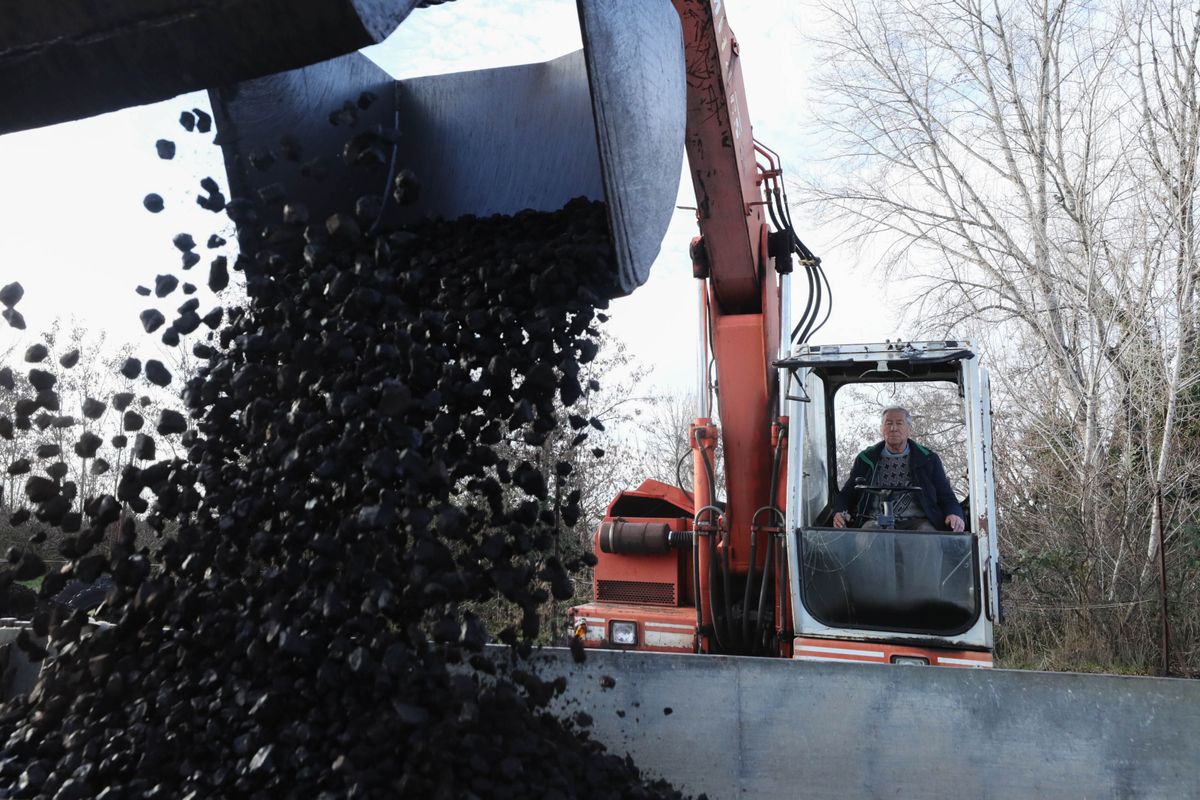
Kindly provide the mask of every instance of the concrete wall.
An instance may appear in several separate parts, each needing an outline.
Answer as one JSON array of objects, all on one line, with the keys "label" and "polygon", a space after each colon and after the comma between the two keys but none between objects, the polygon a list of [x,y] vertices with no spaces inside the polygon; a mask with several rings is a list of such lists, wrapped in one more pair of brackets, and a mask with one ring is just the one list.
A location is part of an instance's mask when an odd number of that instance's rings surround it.
[{"label": "concrete wall", "polygon": [[[1200,798],[1200,681],[1073,674],[858,664],[804,663],[779,660],[590,651],[586,664],[574,665],[566,651],[546,650],[534,657],[541,673],[569,675],[564,711],[591,714],[593,735],[618,754],[631,753],[644,769],[694,793],[707,792],[710,798],[766,797],[841,798]],[[615,687],[602,688],[602,675],[616,679]]]}]

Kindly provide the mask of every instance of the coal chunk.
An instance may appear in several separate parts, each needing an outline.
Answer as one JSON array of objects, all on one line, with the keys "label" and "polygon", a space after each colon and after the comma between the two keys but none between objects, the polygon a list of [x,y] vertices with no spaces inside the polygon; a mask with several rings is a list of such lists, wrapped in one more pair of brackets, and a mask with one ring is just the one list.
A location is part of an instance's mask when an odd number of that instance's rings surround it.
[{"label": "coal chunk", "polygon": [[153,438],[145,434],[139,433],[136,437],[132,449],[133,456],[141,460],[154,460],[156,452],[155,443]]},{"label": "coal chunk", "polygon": [[161,327],[165,322],[165,317],[161,312],[155,309],[145,309],[139,315],[139,319],[144,329],[147,333],[151,333]]},{"label": "coal chunk", "polygon": [[215,331],[221,324],[224,317],[224,311],[222,307],[216,307],[204,315],[200,320],[202,324]]},{"label": "coal chunk", "polygon": [[147,380],[156,385],[164,387],[171,383],[172,378],[171,374],[161,361],[151,359],[146,362],[145,367],[145,373]]},{"label": "coal chunk", "polygon": [[21,313],[12,308],[5,308],[0,315],[13,329],[24,330],[26,327],[25,319]]},{"label": "coal chunk", "polygon": [[167,296],[173,292],[180,282],[176,276],[169,274],[156,275],[154,292],[157,297],[162,298]]},{"label": "coal chunk", "polygon": [[162,435],[166,435],[182,433],[187,429],[187,422],[183,415],[176,411],[171,409],[163,409],[160,413],[159,419],[157,427],[157,432]]},{"label": "coal chunk", "polygon": [[25,581],[32,580],[45,574],[47,568],[45,562],[38,554],[31,551],[25,551],[21,555],[16,569],[12,577],[18,581]]},{"label": "coal chunk", "polygon": [[27,497],[32,503],[45,503],[58,495],[58,488],[56,483],[48,478],[36,475],[32,475],[27,479],[24,490]]},{"label": "coal chunk", "polygon": [[105,412],[107,408],[107,404],[102,401],[88,397],[84,399],[81,408],[83,414],[85,418],[93,420],[99,419]]},{"label": "coal chunk", "polygon": [[222,256],[214,259],[210,266],[208,285],[211,291],[215,292],[219,292],[227,287],[229,282],[228,263],[226,258]]},{"label": "coal chunk", "polygon": [[82,433],[74,447],[74,451],[77,456],[81,458],[91,458],[95,457],[103,441],[99,436],[89,431]]},{"label": "coal chunk", "polygon": [[142,366],[140,359],[133,357],[128,357],[123,361],[119,371],[124,376],[129,379],[135,379],[141,374]]},{"label": "coal chunk", "polygon": [[28,378],[30,384],[36,391],[47,391],[53,389],[57,381],[57,377],[53,374],[44,370],[34,368],[29,371]]},{"label": "coal chunk", "polygon": [[[196,201],[199,206],[214,213],[224,210],[227,205],[227,199],[221,191],[216,181],[209,176],[201,180],[201,188],[205,190],[206,194],[197,196]],[[210,239],[209,247],[220,246],[211,244],[213,237],[220,239],[214,234]]]},{"label": "coal chunk", "polygon": [[0,303],[6,307],[11,308],[17,304],[24,296],[24,290],[22,286],[19,282],[13,282],[0,287]]}]

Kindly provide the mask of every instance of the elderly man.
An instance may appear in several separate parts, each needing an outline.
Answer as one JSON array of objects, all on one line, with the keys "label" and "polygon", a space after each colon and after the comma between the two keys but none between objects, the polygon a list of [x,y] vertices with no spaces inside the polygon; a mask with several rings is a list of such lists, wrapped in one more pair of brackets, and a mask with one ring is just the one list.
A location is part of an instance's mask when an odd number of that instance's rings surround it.
[{"label": "elderly man", "polygon": [[[874,514],[879,504],[877,496],[857,490],[856,485],[861,478],[866,486],[918,486],[922,491],[898,494],[891,505],[897,530],[949,530],[961,533],[964,529],[963,512],[948,481],[940,458],[932,451],[909,439],[912,428],[912,419],[908,410],[899,406],[884,409],[881,416],[882,441],[860,452],[856,457],[848,479],[834,501],[833,526],[839,528],[846,527],[850,519],[848,512],[853,502],[860,516]],[[877,527],[872,520],[862,527]]]}]

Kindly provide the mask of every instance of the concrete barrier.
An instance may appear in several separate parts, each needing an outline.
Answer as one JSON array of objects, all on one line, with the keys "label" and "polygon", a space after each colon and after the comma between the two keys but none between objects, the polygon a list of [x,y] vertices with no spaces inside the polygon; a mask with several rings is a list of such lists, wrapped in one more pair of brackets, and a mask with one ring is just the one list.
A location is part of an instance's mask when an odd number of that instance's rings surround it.
[{"label": "concrete barrier", "polygon": [[[706,792],[710,798],[777,797],[830,798],[1169,798],[1200,797],[1200,681],[1097,675],[859,664],[808,663],[731,657],[590,651],[586,664],[575,665],[566,650],[546,649],[534,656],[538,671],[545,676],[565,675],[570,679],[560,710],[572,715],[582,710],[593,718],[592,734],[618,754],[631,753],[641,767],[693,793]],[[616,680],[610,689],[604,675]]]}]

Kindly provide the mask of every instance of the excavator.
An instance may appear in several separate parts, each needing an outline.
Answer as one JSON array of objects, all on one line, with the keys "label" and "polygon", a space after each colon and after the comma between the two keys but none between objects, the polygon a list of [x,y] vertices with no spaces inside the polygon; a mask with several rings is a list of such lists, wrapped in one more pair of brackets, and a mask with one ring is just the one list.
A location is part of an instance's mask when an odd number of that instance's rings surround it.
[{"label": "excavator", "polygon": [[[954,341],[815,346],[806,343],[822,323],[828,286],[819,261],[802,242],[791,225],[779,156],[752,136],[736,39],[729,30],[722,4],[678,2],[687,59],[686,152],[696,196],[700,234],[692,241],[693,274],[699,282],[698,415],[688,434],[693,457],[693,493],[652,480],[615,497],[595,535],[594,602],[570,609],[571,629],[585,647],[975,667],[992,666],[992,626],[999,616],[998,557],[995,534],[987,373],[970,341]],[[967,506],[975,523],[963,534],[898,532],[886,509],[918,487],[867,487],[860,490],[881,496],[882,525],[849,532],[832,527],[830,507],[837,491],[837,394],[847,385],[886,381],[894,383],[947,382],[958,387],[969,462]],[[791,325],[791,282],[796,266],[804,269],[808,300],[797,324]],[[719,480],[716,465],[719,439],[725,464]]]},{"label": "excavator", "polygon": [[[456,3],[344,0],[214,2],[139,0],[102,5],[15,0],[0,40],[0,135],[208,89],[232,203],[282,184],[319,216],[395,186],[407,197],[378,210],[385,220],[557,210],[577,196],[605,202],[616,256],[611,294],[626,295],[646,281],[673,212],[684,154],[696,197],[698,233],[690,252],[697,288],[699,409],[689,431],[693,490],[649,480],[616,496],[595,534],[594,600],[569,610],[575,646],[542,653],[536,669],[571,678],[560,701],[565,714],[585,707],[593,736],[688,790],[716,797],[779,795],[941,797],[1198,796],[1193,742],[1200,736],[1200,683],[1175,680],[970,669],[907,670],[885,665],[990,667],[1000,604],[988,375],[976,346],[966,339],[818,345],[810,339],[828,316],[829,287],[818,258],[804,246],[791,224],[779,155],[753,137],[742,76],[742,54],[722,0],[576,0],[583,50],[544,63],[396,80],[357,50],[382,41],[413,13],[454,15]],[[838,459],[857,387],[949,387],[963,432],[965,531],[897,531],[892,510],[916,485],[854,486],[875,499],[850,528],[833,525],[833,503],[847,476]],[[388,166],[383,188],[366,164]],[[802,303],[793,302],[793,278],[807,290]]]}]

